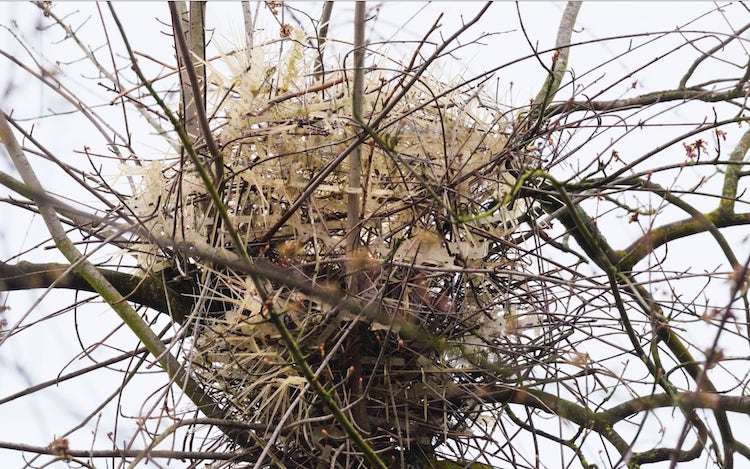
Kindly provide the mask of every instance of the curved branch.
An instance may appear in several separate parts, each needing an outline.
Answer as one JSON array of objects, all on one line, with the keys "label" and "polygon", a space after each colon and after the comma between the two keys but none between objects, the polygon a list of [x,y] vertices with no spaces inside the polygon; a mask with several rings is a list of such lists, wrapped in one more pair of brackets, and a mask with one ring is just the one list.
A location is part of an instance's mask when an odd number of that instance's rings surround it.
[{"label": "curved branch", "polygon": [[742,33],[743,33],[750,28],[750,23],[737,30],[725,40],[720,42],[715,46],[704,53],[693,62],[681,79],[678,86],[679,89],[685,89],[688,81],[692,76],[699,65],[719,51],[726,47],[731,42],[741,37]]},{"label": "curved branch", "polygon": [[619,266],[624,271],[628,271],[655,249],[671,241],[707,231],[709,226],[707,222],[718,228],[750,224],[750,213],[722,213],[714,211],[704,215],[705,220],[696,217],[692,217],[674,222],[652,229],[642,237],[623,250]]},{"label": "curved branch", "polygon": [[532,135],[536,134],[544,118],[548,113],[548,108],[558,91],[566,72],[570,50],[573,29],[582,1],[567,1],[558,29],[555,46],[552,58],[552,63],[544,83],[534,99],[534,103],[529,114],[520,120],[522,126],[526,126]]},{"label": "curved branch", "polygon": [[604,101],[570,101],[550,106],[545,114],[547,117],[560,114],[565,114],[578,111],[607,111],[611,112],[637,108],[670,101],[686,101],[695,100],[705,102],[722,102],[746,97],[747,93],[743,88],[733,88],[723,92],[717,92],[700,89],[681,89],[658,91],[627,99],[619,99]]},{"label": "curved branch", "polygon": [[[716,242],[725,254],[730,264],[733,268],[739,268],[739,263],[731,247],[716,225],[704,214],[689,204],[679,198],[671,194],[670,191],[656,184],[646,181],[642,181],[641,184],[644,188],[656,194],[661,197],[666,201],[688,213],[699,227],[700,225],[701,231],[708,231],[714,238]],[[736,167],[736,165],[732,165],[729,167]]]},{"label": "curved branch", "polygon": [[334,0],[328,0],[324,2],[321,16],[319,29],[317,35],[317,44],[318,54],[315,60],[314,77],[315,75],[316,80],[323,81],[325,77],[324,60],[324,53],[328,32],[330,20],[334,4]]},{"label": "curved branch", "polygon": [[[486,387],[485,392],[479,392],[476,397],[485,403],[512,403],[535,408],[559,416],[580,426],[594,431],[605,437],[623,455],[630,447],[612,428],[619,422],[639,413],[651,411],[659,408],[676,407],[691,409],[707,409],[741,413],[750,415],[750,396],[730,396],[707,392],[681,392],[671,395],[665,393],[639,397],[623,403],[604,411],[595,412],[577,403],[563,399],[554,394],[532,389],[490,389]],[[673,456],[674,448],[656,448],[649,451],[633,454],[629,461],[639,464],[669,460]],[[690,450],[680,452],[677,456],[677,461],[685,461],[695,459],[697,450],[702,450],[703,445],[698,445]]]},{"label": "curved branch", "polygon": [[535,104],[540,105],[539,109],[543,112],[556,94],[559,88],[567,68],[572,34],[576,19],[582,3],[581,1],[569,1],[566,5],[558,29],[551,69],[544,84],[535,99]]},{"label": "curved branch", "polygon": [[[109,305],[120,317],[128,327],[158,361],[160,366],[166,371],[171,381],[178,385],[197,407],[208,416],[216,417],[223,416],[223,410],[188,373],[177,358],[169,351],[150,327],[117,290],[77,248],[67,235],[53,205],[49,201],[49,197],[36,197],[35,201],[44,220],[45,224],[57,247],[74,268]],[[35,194],[46,195],[45,190],[12,131],[4,113],[0,110],[0,139],[25,183]],[[231,429],[223,429],[228,436],[240,444],[246,444],[252,440],[246,432],[238,432]]]},{"label": "curved branch", "polygon": [[[675,333],[664,316],[660,306],[645,288],[633,281],[632,277],[610,260],[620,257],[623,253],[612,251],[605,239],[594,225],[589,223],[590,218],[578,205],[574,205],[562,184],[545,172],[537,170],[530,173],[547,179],[552,189],[559,193],[563,200],[556,202],[564,209],[558,218],[586,251],[588,255],[594,254],[592,259],[607,273],[615,295],[619,296],[618,289],[621,284],[639,300],[644,313],[653,320],[656,337],[667,346],[676,361],[685,365],[685,369],[702,390],[716,392],[714,384],[706,377],[703,369],[694,358],[684,343]],[[659,372],[660,367],[655,367],[643,352],[630,326],[625,326],[631,341],[641,359],[648,368],[650,373],[669,394],[676,395],[677,391],[665,376]],[[733,446],[734,439],[727,419],[726,412],[722,409],[714,409],[714,414],[722,434],[726,449]],[[704,434],[705,426],[690,408],[681,407],[687,420],[698,429],[700,434]],[[630,321],[618,300],[617,305],[621,312],[621,319],[625,325]],[[546,193],[546,198],[555,200]],[[595,232],[590,231],[593,226]]]},{"label": "curved branch", "polygon": [[734,208],[737,195],[738,184],[742,171],[742,165],[738,163],[743,161],[747,152],[750,147],[750,130],[747,130],[742,136],[729,157],[729,161],[736,164],[729,164],[726,169],[722,191],[722,200],[720,201],[718,211],[726,214],[730,214],[734,212]]},{"label": "curved branch", "polygon": [[742,413],[750,415],[750,396],[731,396],[707,392],[680,392],[671,396],[665,393],[638,397],[599,413],[608,422],[614,424],[638,413],[654,410],[660,408],[679,406],[686,406],[691,408],[712,409],[719,409],[732,412]]},{"label": "curved branch", "polygon": [[604,413],[597,413],[582,405],[562,398],[557,395],[534,389],[512,388],[504,389],[485,389],[485,392],[479,391],[476,396],[481,402],[490,403],[512,403],[535,408],[556,415],[572,422],[584,428],[593,430],[601,435],[611,443],[621,455],[628,451],[629,445],[614,429],[612,424]]}]

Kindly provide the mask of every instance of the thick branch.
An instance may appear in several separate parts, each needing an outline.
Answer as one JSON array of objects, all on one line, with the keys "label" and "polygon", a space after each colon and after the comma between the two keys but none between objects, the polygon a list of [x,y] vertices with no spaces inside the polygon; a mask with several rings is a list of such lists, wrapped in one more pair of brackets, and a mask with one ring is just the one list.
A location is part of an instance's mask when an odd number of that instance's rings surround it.
[{"label": "thick branch", "polygon": [[[53,206],[47,196],[35,199],[48,230],[60,252],[65,256],[72,266],[110,306],[157,360],[173,382],[180,387],[202,412],[211,417],[223,416],[224,411],[185,370],[182,365],[169,351],[150,327],[125,299],[122,295],[77,248],[67,234]],[[11,130],[4,113],[0,110],[0,138],[25,184],[36,194],[45,195],[46,192],[20,145]],[[230,430],[225,433],[236,441],[246,445],[250,440],[250,436],[244,432],[239,433]]]},{"label": "thick branch", "polygon": [[[477,396],[483,403],[512,403],[535,408],[559,416],[580,426],[595,431],[604,437],[624,455],[629,450],[629,446],[613,429],[615,424],[639,413],[651,411],[659,408],[676,407],[692,409],[699,408],[742,413],[750,416],[750,397],[742,396],[730,396],[706,392],[682,392],[671,395],[665,393],[640,397],[618,405],[608,410],[595,412],[584,406],[561,398],[556,395],[537,390],[527,389],[498,389],[488,390],[478,392]],[[634,454],[631,461],[639,464],[669,460],[674,450],[673,448],[656,448],[652,450]],[[685,461],[695,459],[702,449],[702,445],[698,445],[690,450],[682,451],[677,456],[677,461]]]},{"label": "thick branch", "polygon": [[540,106],[539,109],[543,112],[554,97],[559,88],[567,68],[572,34],[575,22],[582,3],[579,1],[568,1],[563,14],[558,29],[555,46],[556,50],[553,56],[553,62],[545,83],[535,99],[535,104]]},{"label": "thick branch", "polygon": [[[619,267],[624,271],[628,271],[655,249],[671,241],[707,231],[708,227],[704,220],[692,217],[652,229],[645,235],[625,249]],[[737,214],[714,211],[704,215],[705,218],[718,228],[750,224],[750,213]]]},{"label": "thick branch", "polygon": [[[743,167],[739,164],[729,164],[726,169],[722,191],[722,199],[719,205],[719,211],[726,214],[730,214],[734,212],[734,208],[737,195],[738,184]],[[730,161],[734,163],[739,163],[743,161],[747,152],[750,147],[750,130],[745,132],[730,155]]]},{"label": "thick branch", "polygon": [[745,97],[746,93],[742,88],[733,88],[723,92],[708,91],[700,89],[674,90],[667,90],[650,93],[631,98],[602,101],[570,101],[551,106],[547,109],[546,116],[571,113],[577,111],[607,111],[611,112],[644,107],[659,103],[673,101],[688,101],[693,100],[705,102],[722,102]]},{"label": "thick branch", "polygon": [[639,397],[618,405],[608,410],[599,413],[601,417],[611,424],[614,424],[636,414],[661,408],[680,406],[686,406],[691,408],[714,409],[721,409],[725,411],[736,412],[750,415],[750,396],[734,396],[705,392],[681,392],[671,396],[665,393]]},{"label": "thick branch", "polygon": [[[579,206],[574,205],[565,191],[564,186],[549,176],[545,175],[552,185],[551,189],[557,190],[565,203],[557,202],[552,205],[559,204],[562,209],[564,205],[563,215],[557,217],[573,235],[589,256],[608,274],[614,295],[619,296],[618,291],[620,285],[640,300],[644,313],[653,319],[658,340],[664,343],[669,349],[677,363],[683,364],[685,369],[702,390],[714,392],[717,390],[711,381],[707,379],[702,368],[692,356],[682,340],[675,334],[665,318],[659,304],[645,288],[637,283],[612,260],[621,257],[622,253],[613,251],[609,246],[606,239],[594,225],[589,223],[590,218]],[[674,387],[660,371],[661,367],[654,367],[654,363],[650,361],[640,348],[639,341],[635,338],[627,316],[621,303],[617,301],[618,308],[621,312],[621,319],[639,356],[647,366],[652,375],[669,394],[676,395]],[[714,409],[714,414],[721,431],[726,450],[729,451],[734,441],[725,411],[721,409]],[[703,434],[705,430],[704,424],[698,419],[693,410],[686,408],[682,408],[687,419]],[[548,196],[547,200],[557,200]],[[596,231],[592,232],[592,226]]]},{"label": "thick branch", "polygon": [[[172,316],[175,321],[181,323],[187,318],[193,306],[194,302],[191,298],[165,286],[164,282],[160,279],[155,277],[142,277],[132,274],[106,269],[98,268],[99,272],[114,286],[120,291],[124,293],[124,297],[129,301]],[[0,263],[0,291],[26,290],[51,287],[84,291],[95,292],[94,288],[87,282],[79,272],[70,270],[70,265],[58,263],[43,263],[39,264],[23,261],[16,264]]]},{"label": "thick branch", "polygon": [[613,428],[612,424],[605,414],[594,412],[587,407],[574,402],[561,398],[557,395],[533,389],[518,389],[508,388],[497,390],[490,387],[484,392],[477,392],[477,398],[486,403],[492,402],[497,403],[513,403],[535,408],[559,416],[584,428],[594,430],[605,438],[622,454],[628,451],[629,445]]}]

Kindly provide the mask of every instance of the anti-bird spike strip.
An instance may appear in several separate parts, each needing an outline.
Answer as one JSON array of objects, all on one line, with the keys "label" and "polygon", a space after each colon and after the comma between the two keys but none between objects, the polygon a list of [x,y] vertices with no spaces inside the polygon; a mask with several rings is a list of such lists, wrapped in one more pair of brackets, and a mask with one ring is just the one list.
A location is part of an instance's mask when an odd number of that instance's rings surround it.
[{"label": "anti-bird spike strip", "polygon": [[[434,423],[461,421],[461,414],[433,404],[470,391],[483,367],[508,365],[498,341],[522,328],[537,325],[533,296],[521,276],[494,274],[498,270],[522,272],[524,266],[510,260],[505,242],[515,233],[526,206],[521,199],[508,206],[497,206],[515,182],[498,158],[506,143],[507,125],[496,111],[482,105],[482,89],[452,86],[426,74],[412,87],[363,146],[360,248],[354,259],[345,257],[347,162],[334,170],[267,243],[258,243],[314,178],[362,130],[351,117],[351,81],[347,70],[331,71],[324,82],[312,80],[315,51],[306,49],[302,31],[292,30],[279,61],[278,44],[256,46],[250,53],[224,54],[223,64],[231,73],[226,77],[210,64],[215,135],[226,166],[223,198],[232,219],[252,255],[318,285],[346,289],[353,275],[357,301],[377,306],[389,320],[354,315],[273,282],[266,282],[276,309],[285,313],[286,322],[315,369],[327,359],[321,379],[347,407],[355,386],[367,385],[367,415],[382,433],[368,435],[381,447],[391,444],[389,434],[423,441],[446,431]],[[235,417],[245,422],[267,423],[269,436],[307,381],[296,371],[249,278],[201,259],[183,260],[184,271],[191,270],[202,286],[201,294],[234,305],[224,313],[205,318],[194,343],[193,361],[198,378],[210,384]],[[209,249],[217,231],[207,193],[192,164],[174,157],[173,163],[155,162],[140,171],[144,178],[131,203],[151,231]],[[313,449],[328,437],[340,436],[325,416],[325,409],[312,398],[301,398],[292,411],[293,420],[310,422],[284,431],[276,444],[292,445],[300,451]],[[365,120],[379,114],[403,78],[388,57],[374,55],[366,76]],[[141,255],[141,264],[154,270],[175,263],[155,247]],[[399,334],[406,323],[446,342],[447,348]],[[352,370],[351,341],[358,342],[357,374],[365,383],[350,383]],[[214,246],[230,251],[235,248],[220,226]]]}]

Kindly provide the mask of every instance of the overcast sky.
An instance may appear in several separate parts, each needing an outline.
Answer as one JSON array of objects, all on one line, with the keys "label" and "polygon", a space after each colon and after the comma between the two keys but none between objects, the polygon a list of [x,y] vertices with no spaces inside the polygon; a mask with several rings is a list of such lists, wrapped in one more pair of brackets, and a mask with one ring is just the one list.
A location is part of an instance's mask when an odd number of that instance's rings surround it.
[{"label": "overcast sky", "polygon": [[[512,65],[515,60],[552,47],[564,4],[540,2],[519,3],[499,2],[492,5],[488,14],[459,41],[468,46],[459,49],[435,71],[447,80],[472,77],[509,63],[495,73],[489,91],[506,105],[520,105],[536,95],[545,77],[541,63],[531,58]],[[658,33],[682,26],[690,30],[726,30],[739,27],[731,16],[715,12],[691,24],[694,19],[716,8],[716,4],[704,2],[639,2],[616,3],[594,2],[583,5],[572,41],[583,42],[606,37],[651,32],[656,40]],[[103,397],[114,391],[117,384],[79,380],[64,385],[41,398],[0,406],[0,441],[20,441],[43,446],[81,420]],[[0,66],[1,107],[7,112],[11,110],[27,125],[35,124],[38,138],[55,144],[55,151],[73,158],[83,158],[77,151],[99,138],[77,123],[76,116],[66,115],[52,119],[36,119],[54,109],[65,109],[65,104],[53,93],[5,61]],[[81,351],[69,317],[50,324],[59,324],[59,328],[47,328],[28,335],[27,342],[9,341],[0,354],[0,398],[26,386],[51,378]],[[370,42],[390,41],[395,58],[407,58],[415,44],[442,13],[440,34],[447,36],[479,10],[482,4],[470,2],[388,2],[370,5],[378,19],[371,23]],[[36,8],[28,4],[6,3],[0,10],[0,25],[16,23],[32,47],[48,61],[44,66],[54,67],[57,61],[66,62],[65,68],[72,71],[66,81],[80,95],[102,104],[101,112],[113,112],[113,120],[121,124],[116,110],[105,107],[112,94],[98,85],[93,71],[75,63],[81,53],[55,28],[39,31],[35,26],[46,23]],[[674,35],[612,61],[604,68],[593,68],[645,41],[643,37],[597,43],[572,50],[570,68],[597,93],[682,40]],[[174,53],[167,26],[169,15],[164,3],[132,3],[115,3],[135,50],[172,64]],[[608,97],[624,97],[676,86],[675,63],[685,64],[679,53],[670,58],[609,89]],[[79,29],[82,39],[94,49],[106,44],[96,4],[61,3],[54,5],[57,15],[69,14],[67,22]],[[3,260],[43,240],[44,235],[30,219],[9,223],[9,208],[0,204]],[[214,41],[226,49],[237,43],[243,31],[238,3],[210,3],[207,8]],[[331,36],[346,41],[351,37],[352,4],[336,4]],[[83,342],[94,340],[101,328],[95,322],[113,320],[103,305],[78,324],[84,335]],[[39,292],[15,294],[7,318],[12,325],[32,304]],[[144,134],[135,145],[145,158],[156,158],[166,150],[163,140]],[[26,54],[7,30],[0,31],[0,49],[28,61]],[[0,463],[5,467],[22,467],[19,453],[0,450]],[[303,11],[317,18],[320,10],[316,3],[291,4],[301,10],[298,19],[307,27]],[[259,22],[260,35],[274,36],[279,27],[265,14]],[[91,433],[79,432],[70,443],[81,448],[89,447]],[[67,195],[68,186],[64,179],[46,180],[54,191]],[[31,317],[38,319],[60,307],[53,299],[51,306],[39,306]],[[621,243],[627,243],[639,234],[632,225],[623,229]],[[110,36],[117,38],[105,5],[101,5]],[[705,116],[684,115],[679,112],[672,117],[693,122],[702,120]],[[111,409],[103,416],[100,433],[110,424],[114,413]],[[346,52],[345,43],[332,49],[333,54]],[[150,69],[156,72],[160,66],[144,58]],[[10,172],[10,163],[4,158],[0,166]],[[739,137],[739,130],[728,139],[731,144]],[[143,386],[149,390],[150,381],[144,377]],[[138,404],[127,410],[137,413]],[[0,187],[0,197],[9,193]],[[113,39],[120,51],[120,41]],[[70,295],[60,296],[69,302]],[[172,461],[170,467],[181,467]]]}]

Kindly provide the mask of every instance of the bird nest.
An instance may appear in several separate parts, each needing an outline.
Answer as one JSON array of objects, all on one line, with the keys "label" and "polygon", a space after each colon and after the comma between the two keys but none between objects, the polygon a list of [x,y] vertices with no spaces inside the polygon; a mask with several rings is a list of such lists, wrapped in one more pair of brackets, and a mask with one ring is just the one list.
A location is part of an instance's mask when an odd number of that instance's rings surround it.
[{"label": "bird nest", "polygon": [[[262,46],[253,49],[249,64],[238,55],[225,58],[233,71],[230,78],[215,72],[208,80],[215,85],[214,134],[223,158],[222,198],[234,225],[254,260],[317,288],[335,290],[364,308],[360,312],[301,292],[283,281],[263,280],[274,305],[323,384],[365,437],[378,451],[464,439],[482,385],[504,379],[525,366],[527,358],[517,344],[539,340],[544,308],[539,286],[525,276],[530,267],[524,264],[512,237],[524,237],[518,225],[527,208],[523,199],[501,204],[515,182],[506,165],[508,123],[484,104],[480,89],[443,83],[426,74],[405,89],[411,74],[388,72],[383,65],[367,69],[363,121],[371,122],[387,111],[376,127],[367,131],[353,118],[351,75],[343,70],[312,81],[311,59],[301,40],[291,37],[281,58]],[[228,409],[231,418],[255,425],[259,447],[272,443],[277,463],[305,460],[312,455],[326,462],[342,447],[344,433],[316,395],[306,389],[307,382],[290,355],[250,276],[198,256],[183,261],[183,273],[192,277],[205,312],[193,312],[200,321],[190,353],[196,375]],[[218,221],[207,191],[192,163],[184,157],[171,164],[156,161],[148,167],[132,204],[151,231],[209,250],[237,251],[235,244]],[[361,178],[359,187],[350,188],[349,157],[321,176],[365,132],[359,151]],[[154,269],[174,262],[161,247],[143,255],[142,263]],[[350,193],[358,194],[358,218],[352,224],[347,205]],[[212,301],[225,305],[223,312],[207,307]],[[355,249],[346,243],[356,230]]]}]

